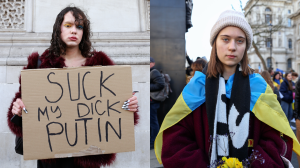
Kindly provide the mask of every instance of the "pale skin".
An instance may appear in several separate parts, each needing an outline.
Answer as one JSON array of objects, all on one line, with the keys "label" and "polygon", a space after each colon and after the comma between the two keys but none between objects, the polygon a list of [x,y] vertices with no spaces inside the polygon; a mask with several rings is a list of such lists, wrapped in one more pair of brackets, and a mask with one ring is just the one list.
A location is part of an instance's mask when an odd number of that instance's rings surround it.
[{"label": "pale skin", "polygon": [[293,80],[292,79],[292,75],[289,73],[288,75],[287,73],[286,79],[289,81]]},{"label": "pale skin", "polygon": [[223,76],[225,80],[228,80],[230,76],[234,74],[236,69],[236,67],[243,57],[246,49],[246,36],[244,32],[239,28],[237,27],[229,26],[227,27],[226,27],[220,31],[216,40],[217,55],[219,59],[223,64],[224,69]]},{"label": "pale skin", "polygon": [[[79,67],[85,64],[86,60],[86,58],[82,56],[81,52],[79,48],[79,45],[83,35],[83,27],[80,23],[76,25],[75,22],[75,18],[71,12],[69,12],[65,14],[64,19],[61,25],[61,38],[64,43],[65,41],[66,47],[66,55],[61,55],[65,60],[64,64],[68,67]],[[13,103],[13,107],[11,112],[15,115],[21,116],[22,114],[22,108],[26,108],[24,104],[20,98],[19,98],[14,102]],[[128,111],[136,112],[137,110],[138,105],[138,101],[136,96],[132,96],[129,100]],[[134,92],[133,95],[135,94]]]},{"label": "pale skin", "polygon": [[150,62],[150,69],[155,66],[155,62]]}]

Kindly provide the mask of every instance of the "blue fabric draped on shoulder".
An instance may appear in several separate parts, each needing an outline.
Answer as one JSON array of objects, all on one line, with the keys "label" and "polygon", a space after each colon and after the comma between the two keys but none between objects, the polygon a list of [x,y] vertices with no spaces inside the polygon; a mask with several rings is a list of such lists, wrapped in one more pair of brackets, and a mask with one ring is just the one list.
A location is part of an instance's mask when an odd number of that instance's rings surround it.
[{"label": "blue fabric draped on shoulder", "polygon": [[[194,76],[186,86],[183,90],[182,95],[185,102],[189,108],[193,111],[205,102],[205,83],[206,75],[201,72],[196,71]],[[265,81],[261,76],[261,75],[257,74],[253,74],[249,75],[250,85],[251,95],[250,110],[251,112],[253,108],[258,99],[262,93],[264,93],[267,87],[267,83]],[[234,74],[229,77],[229,78],[226,84],[226,97],[230,99],[231,95],[232,86],[234,77]]]},{"label": "blue fabric draped on shoulder", "polygon": [[255,74],[249,75],[250,83],[251,95],[250,110],[251,111],[252,111],[254,106],[256,103],[258,99],[261,95],[263,93],[265,93],[267,86],[267,84],[263,77],[259,74]]},{"label": "blue fabric draped on shoulder", "polygon": [[193,111],[205,102],[205,83],[206,75],[201,72],[197,71],[196,71],[194,76],[190,81],[185,87],[182,92],[182,95],[185,102],[192,112]]}]

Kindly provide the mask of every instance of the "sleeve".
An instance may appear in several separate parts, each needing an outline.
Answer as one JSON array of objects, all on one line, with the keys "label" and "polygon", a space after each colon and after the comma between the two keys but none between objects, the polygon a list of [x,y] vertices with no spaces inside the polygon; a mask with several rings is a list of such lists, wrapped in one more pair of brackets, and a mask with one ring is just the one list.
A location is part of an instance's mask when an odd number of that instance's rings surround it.
[{"label": "sleeve", "polygon": [[200,167],[204,167],[206,168],[209,164],[209,160],[204,148],[202,150],[197,143],[196,136],[194,132],[193,123],[193,116],[190,114],[178,123],[164,131],[163,134],[163,139],[162,154],[161,156],[163,164],[165,168],[183,168]]},{"label": "sleeve", "polygon": [[[291,161],[293,143],[292,139],[286,136],[281,137],[279,132],[271,127],[260,121],[255,117],[256,122],[253,124],[260,125],[260,132],[257,134],[256,132],[257,137],[259,134],[259,139],[258,143],[254,148],[254,150],[257,150],[260,155],[258,158],[264,159],[265,162],[262,165],[261,162],[257,160],[252,163],[251,167],[256,168],[263,167],[267,167],[280,168],[284,167],[284,164],[281,158],[282,155],[284,157]],[[256,128],[254,131],[258,131]]]},{"label": "sleeve", "polygon": [[[11,122],[11,118],[13,117],[12,111],[13,103],[14,101],[15,103],[16,99],[21,98],[21,77],[19,77],[19,84],[20,82],[19,90],[15,95],[15,96],[12,101],[10,106],[9,107],[7,114],[7,119],[8,125],[10,129],[13,133],[19,137],[22,137],[22,128]],[[24,69],[35,69],[37,66],[38,57],[39,57],[38,53],[32,53],[28,58],[28,65],[23,68]]]},{"label": "sleeve", "polygon": [[186,59],[188,63],[190,67],[191,66],[193,62],[189,57],[187,54]]},{"label": "sleeve", "polygon": [[289,98],[291,98],[290,93],[291,95],[291,91],[287,89],[289,88],[288,87],[285,82],[282,82],[280,86],[280,91],[279,89],[280,92],[283,96],[282,100],[287,101],[285,102],[289,102]]},{"label": "sleeve", "polygon": [[155,69],[151,71],[152,74],[150,75],[151,79],[150,86],[150,92],[159,91],[163,89],[164,87],[165,82],[163,77],[158,70]]}]

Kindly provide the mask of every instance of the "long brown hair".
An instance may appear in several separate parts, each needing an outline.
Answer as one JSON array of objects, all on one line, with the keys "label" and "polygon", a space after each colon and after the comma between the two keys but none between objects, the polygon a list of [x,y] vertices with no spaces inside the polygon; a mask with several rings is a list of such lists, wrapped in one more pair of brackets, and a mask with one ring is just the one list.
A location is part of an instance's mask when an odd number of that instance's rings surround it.
[{"label": "long brown hair", "polygon": [[271,76],[269,72],[265,70],[266,71],[261,72],[261,75],[267,83],[268,85],[269,83],[269,85],[272,89],[274,92],[274,87],[273,83],[271,79]]},{"label": "long brown hair", "polygon": [[[210,60],[208,64],[207,73],[207,78],[216,77],[217,77],[218,74],[223,74],[224,70],[223,63],[218,59],[216,45],[216,40],[215,38],[211,52]],[[248,64],[249,64],[247,52],[247,48],[248,44],[246,42],[246,46],[245,51],[243,57],[241,61],[242,72],[243,76],[247,76],[247,75],[252,73],[255,71],[249,67]]]},{"label": "long brown hair", "polygon": [[285,75],[285,77],[288,82],[288,88],[289,90],[293,90],[293,87],[292,80],[289,81],[287,78],[288,74],[291,74],[292,76],[292,72],[286,72]]},{"label": "long brown hair", "polygon": [[204,68],[207,62],[207,61],[201,58],[200,58],[198,59],[194,62],[192,63],[191,67],[193,71],[192,72],[192,77],[195,73],[195,71],[200,71],[201,73]]},{"label": "long brown hair", "polygon": [[53,28],[52,38],[50,42],[51,44],[49,48],[47,49],[50,51],[48,56],[52,54],[56,55],[58,57],[66,54],[66,44],[62,41],[61,36],[61,25],[64,19],[65,14],[69,12],[73,12],[72,13],[75,18],[75,23],[76,25],[82,23],[83,25],[83,33],[81,41],[79,45],[79,48],[81,52],[82,56],[86,58],[91,56],[91,52],[92,48],[90,38],[92,34],[90,30],[90,22],[88,19],[87,15],[80,9],[76,7],[67,7],[64,9],[57,15]]}]

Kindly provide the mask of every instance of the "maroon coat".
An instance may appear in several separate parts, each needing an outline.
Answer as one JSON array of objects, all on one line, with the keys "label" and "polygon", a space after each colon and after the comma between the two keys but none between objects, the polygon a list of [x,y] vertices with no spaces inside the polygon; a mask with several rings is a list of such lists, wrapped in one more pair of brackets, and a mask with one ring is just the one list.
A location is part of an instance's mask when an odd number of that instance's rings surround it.
[{"label": "maroon coat", "polygon": [[[161,159],[165,168],[189,168],[193,167],[198,168],[207,168],[209,165],[210,147],[208,122],[205,103],[190,114],[173,126],[163,132],[163,142]],[[248,157],[252,153],[252,149],[257,150],[266,163],[262,164],[258,161],[253,162],[252,167],[280,168],[284,167],[283,162],[280,156],[281,155],[290,160],[292,156],[292,149],[293,143],[291,138],[284,136],[287,140],[286,144],[281,138],[279,132],[259,120],[253,115],[251,115],[250,120],[249,135],[249,139],[253,139],[254,142],[253,147],[248,148]]]},{"label": "maroon coat", "polygon": [[[74,157],[74,165],[77,166],[85,168],[94,167],[98,167],[106,165],[109,165],[115,160],[116,154],[103,154],[101,155],[95,155],[79,157]],[[41,58],[41,64],[39,68],[61,68],[65,67],[65,63],[63,62],[66,60],[62,57],[57,57],[54,55],[50,55],[49,57],[45,57],[48,55],[49,51],[47,50],[41,55],[40,60]],[[86,62],[84,66],[104,65],[114,65],[113,61],[104,53],[100,51],[101,52],[93,52],[93,56],[89,58],[86,59]],[[19,90],[16,94],[14,99],[12,101],[7,113],[7,119],[8,125],[11,131],[16,135],[20,137],[22,137],[22,128],[16,125],[9,120],[13,117],[13,115],[11,111],[13,106],[13,102],[15,102],[17,98],[21,98],[21,86],[20,84]],[[28,58],[28,65],[23,68],[24,69],[36,69],[37,67],[37,63],[39,55],[38,53],[32,53]],[[139,117],[137,113],[135,111],[134,116],[134,124],[136,125],[138,122]],[[47,159],[42,161],[46,163],[56,162],[56,159]],[[21,85],[21,78],[19,78],[19,81]]]}]

